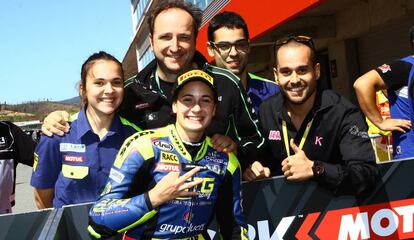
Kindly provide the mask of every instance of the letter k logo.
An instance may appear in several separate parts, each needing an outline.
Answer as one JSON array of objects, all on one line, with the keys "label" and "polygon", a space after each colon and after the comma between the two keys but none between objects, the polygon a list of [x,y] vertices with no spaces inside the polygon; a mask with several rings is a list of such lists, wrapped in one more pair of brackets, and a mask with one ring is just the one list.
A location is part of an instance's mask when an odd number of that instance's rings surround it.
[{"label": "letter k logo", "polygon": [[323,137],[316,136],[315,139],[315,145],[323,146],[322,145],[322,143]]}]

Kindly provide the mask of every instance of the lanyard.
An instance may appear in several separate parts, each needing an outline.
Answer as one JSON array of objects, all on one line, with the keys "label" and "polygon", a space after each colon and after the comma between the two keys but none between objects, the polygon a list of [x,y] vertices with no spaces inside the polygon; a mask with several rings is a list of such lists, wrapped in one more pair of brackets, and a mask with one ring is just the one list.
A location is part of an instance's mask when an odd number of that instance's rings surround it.
[{"label": "lanyard", "polygon": [[[284,119],[282,122],[282,129],[284,138],[284,142],[286,150],[287,155],[289,158],[290,154],[290,147],[287,130],[286,123],[286,122]],[[313,119],[307,124],[307,125],[304,133],[300,142],[299,147],[301,149],[302,149],[309,132],[312,125]]]}]

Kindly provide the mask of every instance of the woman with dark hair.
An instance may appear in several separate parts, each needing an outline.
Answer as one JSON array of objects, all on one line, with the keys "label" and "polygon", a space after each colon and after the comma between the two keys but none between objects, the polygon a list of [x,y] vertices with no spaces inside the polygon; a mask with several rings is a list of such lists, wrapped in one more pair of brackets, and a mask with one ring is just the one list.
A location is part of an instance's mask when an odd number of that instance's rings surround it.
[{"label": "woman with dark hair", "polygon": [[124,83],[122,65],[116,58],[105,52],[101,51],[90,56],[83,64],[81,70],[81,80],[79,86],[79,91],[83,106],[80,112],[71,117],[70,132],[62,137],[55,135],[51,137],[42,136],[35,152],[35,162],[32,175],[31,184],[34,188],[36,204],[38,208],[59,207],[65,205],[89,202],[94,201],[103,189],[108,177],[110,168],[120,147],[125,139],[140,129],[118,116],[117,111],[123,99],[124,93]]}]

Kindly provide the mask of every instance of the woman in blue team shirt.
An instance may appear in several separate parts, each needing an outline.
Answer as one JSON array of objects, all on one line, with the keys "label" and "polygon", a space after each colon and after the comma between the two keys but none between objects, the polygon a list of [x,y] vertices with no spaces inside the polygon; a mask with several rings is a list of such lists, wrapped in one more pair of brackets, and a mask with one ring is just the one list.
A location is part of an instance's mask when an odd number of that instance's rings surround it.
[{"label": "woman in blue team shirt", "polygon": [[90,56],[83,64],[81,70],[81,80],[79,88],[79,92],[82,99],[83,106],[80,112],[73,116],[69,133],[62,137],[55,135],[49,138],[43,135],[35,151],[35,162],[32,175],[31,184],[35,189],[35,199],[38,208],[59,207],[66,205],[94,201],[103,189],[116,155],[124,140],[139,129],[117,115],[117,111],[123,99],[124,93],[123,71],[121,63],[114,56],[102,51]]}]

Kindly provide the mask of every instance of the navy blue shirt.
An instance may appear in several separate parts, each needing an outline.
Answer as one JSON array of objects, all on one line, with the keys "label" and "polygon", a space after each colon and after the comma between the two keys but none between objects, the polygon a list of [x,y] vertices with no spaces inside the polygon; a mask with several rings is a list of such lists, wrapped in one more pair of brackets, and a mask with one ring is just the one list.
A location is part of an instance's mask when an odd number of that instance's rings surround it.
[{"label": "navy blue shirt", "polygon": [[115,114],[111,128],[106,135],[101,139],[93,131],[87,119],[84,107],[74,118],[78,118],[71,123],[70,131],[62,137],[54,135],[51,137],[42,136],[35,150],[35,161],[31,181],[31,185],[36,188],[40,189],[55,188],[53,203],[54,208],[61,207],[64,205],[95,201],[103,189],[109,175],[109,172],[116,156],[125,139],[140,130]]},{"label": "navy blue shirt", "polygon": [[247,91],[246,89],[247,94],[251,101],[251,104],[253,108],[256,115],[258,116],[259,114],[259,107],[260,105],[263,101],[279,92],[279,87],[276,82],[266,79],[257,76],[251,73],[248,73],[247,78]]}]

